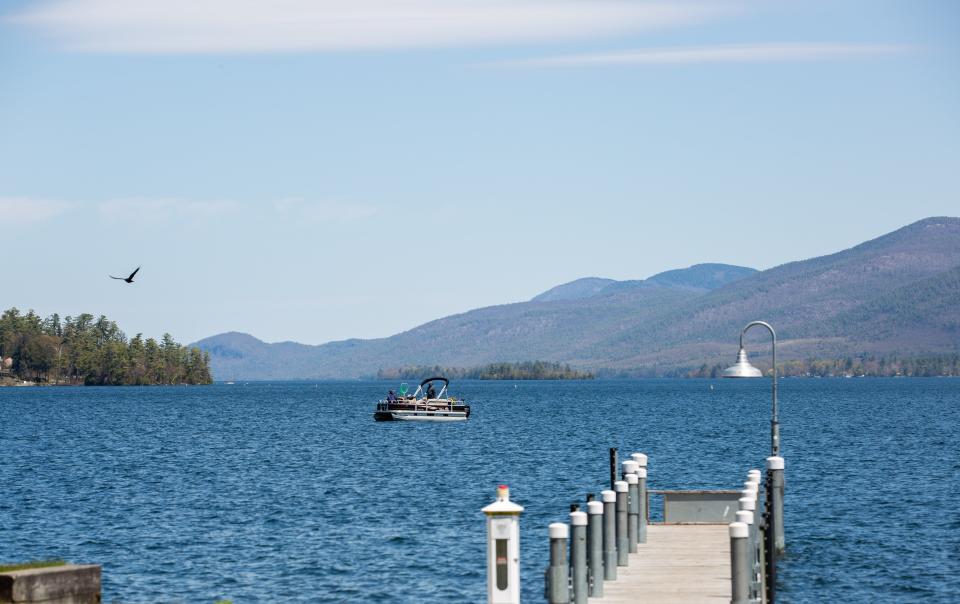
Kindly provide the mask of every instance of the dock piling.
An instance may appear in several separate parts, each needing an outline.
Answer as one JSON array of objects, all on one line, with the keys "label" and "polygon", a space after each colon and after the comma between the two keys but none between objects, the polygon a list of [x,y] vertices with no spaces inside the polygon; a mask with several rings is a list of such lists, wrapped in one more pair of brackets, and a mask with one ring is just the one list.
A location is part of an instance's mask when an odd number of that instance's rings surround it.
[{"label": "dock piling", "polygon": [[639,517],[639,512],[640,508],[639,501],[638,479],[635,473],[631,473],[624,476],[628,485],[628,521],[627,525],[628,533],[628,537],[629,553],[637,553],[638,549]]},{"label": "dock piling", "polygon": [[784,458],[777,456],[767,457],[766,464],[768,476],[771,486],[771,527],[773,531],[773,544],[776,557],[782,556],[785,550],[785,541],[783,519],[784,487]]},{"label": "dock piling", "polygon": [[588,518],[586,513],[579,511],[572,511],[570,515],[571,534],[570,539],[570,560],[572,583],[572,604],[586,604],[588,596],[587,563],[587,530]]},{"label": "dock piling", "polygon": [[601,493],[604,507],[603,520],[603,546],[604,580],[616,580],[617,576],[616,526],[616,508],[615,510],[617,496],[615,491],[609,490],[605,490]]},{"label": "dock piling", "polygon": [[731,604],[750,604],[750,585],[749,540],[749,529],[747,525],[741,522],[733,522],[729,526],[731,565]]},{"label": "dock piling", "polygon": [[604,506],[603,502],[590,500],[588,504],[588,561],[590,588],[589,597],[603,597],[604,572],[603,567],[603,528]]},{"label": "dock piling", "polygon": [[649,520],[647,481],[647,469],[641,466],[636,473],[638,480],[638,502],[640,506],[638,521],[639,528],[638,533],[638,543],[642,544],[647,542],[647,527]]},{"label": "dock piling", "polygon": [[628,503],[629,487],[627,482],[623,481],[616,481],[614,485],[616,496],[615,508],[616,516],[616,534],[617,566],[628,566],[629,562],[628,527]]},{"label": "dock piling", "polygon": [[756,599],[760,592],[760,578],[757,554],[757,545],[758,537],[754,520],[754,512],[746,510],[740,510],[736,512],[736,521],[747,525],[748,529],[748,559],[750,580],[749,585],[750,599]]},{"label": "dock piling", "polygon": [[569,604],[570,600],[569,585],[569,570],[567,556],[567,543],[569,531],[568,525],[564,523],[553,523],[549,525],[550,549],[550,561],[547,576],[547,599],[550,604]]}]

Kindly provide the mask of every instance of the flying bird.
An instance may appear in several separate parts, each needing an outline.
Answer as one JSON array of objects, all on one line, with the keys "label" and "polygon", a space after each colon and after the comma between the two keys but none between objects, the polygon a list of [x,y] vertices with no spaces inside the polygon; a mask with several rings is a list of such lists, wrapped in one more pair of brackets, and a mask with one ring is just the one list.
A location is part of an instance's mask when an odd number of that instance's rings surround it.
[{"label": "flying bird", "polygon": [[134,281],[134,277],[140,269],[139,265],[127,278],[122,277],[118,277],[109,275],[111,279],[123,280],[127,283],[131,283]]}]

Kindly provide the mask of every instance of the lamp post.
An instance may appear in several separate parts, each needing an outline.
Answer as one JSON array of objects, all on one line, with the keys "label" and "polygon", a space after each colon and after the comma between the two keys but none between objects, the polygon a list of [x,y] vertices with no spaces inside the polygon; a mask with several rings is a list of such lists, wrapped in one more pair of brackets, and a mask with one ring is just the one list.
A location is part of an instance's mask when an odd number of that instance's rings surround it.
[{"label": "lamp post", "polygon": [[740,336],[740,345],[736,363],[722,372],[722,378],[751,378],[762,377],[762,372],[750,364],[744,347],[743,340],[745,333],[752,327],[758,325],[765,327],[770,333],[772,337],[772,400],[771,433],[772,456],[779,456],[780,446],[778,415],[777,383],[776,348],[776,334],[771,325],[762,321],[754,321],[747,324],[742,330]]}]

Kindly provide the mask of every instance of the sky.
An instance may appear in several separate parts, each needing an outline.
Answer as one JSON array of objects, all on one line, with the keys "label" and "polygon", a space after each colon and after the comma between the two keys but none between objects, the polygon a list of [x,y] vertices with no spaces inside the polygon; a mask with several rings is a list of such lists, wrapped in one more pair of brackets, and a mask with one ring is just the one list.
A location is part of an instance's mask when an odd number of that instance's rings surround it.
[{"label": "sky", "polygon": [[[844,249],[928,216],[960,214],[960,2],[892,1],[390,0],[17,0],[0,3],[0,240],[3,253],[0,305],[63,315],[106,314],[129,335],[170,333],[184,344],[225,331],[246,331],[266,341],[321,342],[387,336],[433,319],[479,307],[525,300],[551,287],[584,276],[636,279],[701,262],[723,262],[763,269]],[[134,285],[108,279],[143,266]]]}]

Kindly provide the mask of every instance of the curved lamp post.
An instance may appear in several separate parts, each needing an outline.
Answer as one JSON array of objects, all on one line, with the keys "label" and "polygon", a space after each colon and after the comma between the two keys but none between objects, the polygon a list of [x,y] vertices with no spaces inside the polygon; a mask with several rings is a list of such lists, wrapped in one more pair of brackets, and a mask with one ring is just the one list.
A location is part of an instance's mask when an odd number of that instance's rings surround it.
[{"label": "curved lamp post", "polygon": [[762,372],[750,364],[743,343],[744,334],[752,327],[758,325],[765,327],[770,333],[772,337],[772,403],[771,434],[772,456],[779,456],[780,445],[778,415],[777,386],[776,345],[776,334],[771,325],[762,321],[754,321],[747,324],[742,330],[740,336],[740,345],[736,363],[722,372],[722,378],[751,378],[762,377]]}]

